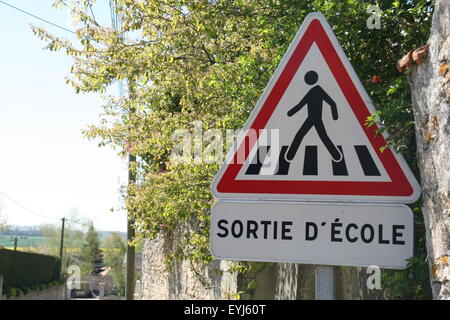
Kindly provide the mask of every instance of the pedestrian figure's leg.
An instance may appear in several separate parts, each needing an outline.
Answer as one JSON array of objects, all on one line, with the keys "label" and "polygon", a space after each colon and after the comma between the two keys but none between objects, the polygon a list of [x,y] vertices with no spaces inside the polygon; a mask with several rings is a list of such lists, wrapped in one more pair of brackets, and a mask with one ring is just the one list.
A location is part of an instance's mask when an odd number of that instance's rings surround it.
[{"label": "pedestrian figure's leg", "polygon": [[305,135],[309,132],[313,125],[313,122],[309,120],[309,118],[308,117],[295,136],[287,152],[285,157],[287,161],[291,161],[295,156]]},{"label": "pedestrian figure's leg", "polygon": [[320,122],[314,124],[314,125],[319,136],[330,154],[333,160],[333,161],[338,162],[342,160],[343,156],[339,149],[336,147],[327,134],[324,126],[322,121],[318,121]]}]

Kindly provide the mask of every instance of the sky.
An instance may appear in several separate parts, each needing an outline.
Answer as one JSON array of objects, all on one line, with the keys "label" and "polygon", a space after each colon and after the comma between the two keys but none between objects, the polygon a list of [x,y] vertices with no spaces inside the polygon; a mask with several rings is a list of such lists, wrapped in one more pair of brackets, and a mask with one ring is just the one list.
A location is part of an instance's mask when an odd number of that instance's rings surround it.
[{"label": "sky", "polygon": [[[64,82],[70,71],[71,59],[62,52],[53,52],[43,49],[45,43],[32,34],[30,25],[43,26],[52,33],[72,39],[71,33],[40,21],[0,3],[0,152],[0,191],[8,196],[0,195],[2,207],[0,215],[7,219],[8,224],[32,226],[47,223],[60,223],[60,219],[76,208],[79,216],[92,220],[97,230],[126,231],[126,214],[118,210],[111,212],[111,208],[120,209],[120,185],[126,183],[126,160],[118,157],[115,151],[109,148],[99,148],[96,142],[83,138],[81,131],[91,124],[98,124],[102,101],[98,94],[76,94],[72,87]],[[73,29],[68,12],[51,7],[53,0],[4,0],[14,6],[69,29]],[[103,0],[103,5],[94,9],[98,20],[110,24],[108,1]]]}]

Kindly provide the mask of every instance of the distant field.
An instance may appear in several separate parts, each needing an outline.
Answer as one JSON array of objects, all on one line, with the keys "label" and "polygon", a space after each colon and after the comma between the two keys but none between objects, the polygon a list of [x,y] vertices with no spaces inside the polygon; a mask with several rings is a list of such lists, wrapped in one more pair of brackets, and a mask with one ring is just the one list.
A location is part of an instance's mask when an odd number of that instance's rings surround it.
[{"label": "distant field", "polygon": [[[44,237],[40,236],[17,236],[18,240],[18,244],[16,245],[20,248],[21,247],[34,247],[39,246],[43,243],[44,239]],[[0,235],[0,248],[1,246],[9,248],[14,246],[14,242],[13,238],[16,237],[13,235]]]},{"label": "distant field", "polygon": [[[20,234],[16,234],[13,232],[9,231],[10,234],[0,233],[0,247],[10,248],[14,248],[14,237],[18,237],[18,248],[41,247],[44,243],[45,237],[38,234],[36,235],[22,235],[25,233]],[[103,243],[106,238],[110,236],[112,232],[108,231],[98,231],[98,236],[101,243],[101,247],[103,247]],[[126,233],[118,232],[121,236],[124,241],[126,241]],[[81,246],[82,242],[75,244],[73,243],[74,246]],[[59,237],[58,239],[58,248],[59,246]]]}]

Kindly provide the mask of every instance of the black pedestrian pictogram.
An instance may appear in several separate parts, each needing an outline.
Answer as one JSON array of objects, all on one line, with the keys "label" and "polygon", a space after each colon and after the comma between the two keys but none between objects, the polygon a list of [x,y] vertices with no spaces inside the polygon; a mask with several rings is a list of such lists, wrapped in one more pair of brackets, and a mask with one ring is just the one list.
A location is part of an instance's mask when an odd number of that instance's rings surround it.
[{"label": "black pedestrian pictogram", "polygon": [[[303,139],[310,130],[314,127],[323,143],[327,149],[331,156],[333,161],[338,162],[342,160],[343,156],[340,150],[336,147],[327,134],[322,118],[323,103],[324,101],[331,106],[332,116],[333,120],[338,120],[337,104],[318,84],[311,89],[308,92],[300,102],[290,110],[288,111],[287,115],[291,117],[307,105],[308,114],[307,118],[296,134],[285,156],[287,161],[292,161],[294,158],[300,146]],[[305,82],[309,85],[314,85],[319,79],[318,74],[314,71],[308,71],[304,78]]]}]

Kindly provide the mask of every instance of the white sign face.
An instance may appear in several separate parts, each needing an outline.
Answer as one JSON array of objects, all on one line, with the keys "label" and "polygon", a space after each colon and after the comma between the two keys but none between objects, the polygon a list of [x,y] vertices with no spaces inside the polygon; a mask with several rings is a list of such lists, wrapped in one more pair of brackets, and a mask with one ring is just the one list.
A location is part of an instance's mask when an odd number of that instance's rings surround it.
[{"label": "white sign face", "polygon": [[322,14],[314,13],[308,15],[244,127],[244,133],[236,142],[212,184],[212,191],[215,197],[221,199],[250,199],[318,201],[344,201],[406,203],[415,202],[420,194],[419,185],[402,157],[389,148],[383,152],[379,149],[387,144],[384,136],[376,135],[377,125],[367,128],[365,121],[375,110],[364,88],[340,46],[331,28]]},{"label": "white sign face", "polygon": [[383,268],[401,269],[406,268],[407,260],[413,256],[413,215],[408,206],[393,204],[355,204],[274,202],[230,201],[220,201],[213,206],[211,216],[211,237],[210,242],[212,255],[220,259],[248,261],[282,262],[312,264],[351,266],[367,266],[376,265]]}]

